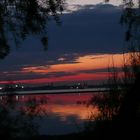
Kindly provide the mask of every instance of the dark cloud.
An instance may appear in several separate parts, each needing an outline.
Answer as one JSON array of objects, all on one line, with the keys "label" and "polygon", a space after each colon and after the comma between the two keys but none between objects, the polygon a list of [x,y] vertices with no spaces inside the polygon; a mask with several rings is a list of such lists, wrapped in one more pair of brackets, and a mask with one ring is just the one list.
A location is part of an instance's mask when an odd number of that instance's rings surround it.
[{"label": "dark cloud", "polygon": [[[80,10],[69,14],[65,14],[61,16],[62,26],[57,26],[55,22],[51,21],[48,26],[49,44],[47,51],[43,51],[43,48],[40,43],[38,39],[31,37],[23,43],[21,48],[12,48],[13,50],[11,54],[7,58],[0,62],[0,71],[2,76],[3,72],[9,72],[19,79],[26,78],[43,77],[39,74],[34,74],[30,73],[26,75],[22,73],[22,75],[16,71],[19,71],[26,66],[38,66],[59,64],[74,63],[79,63],[74,61],[80,56],[91,54],[118,53],[122,52],[124,43],[123,42],[123,31],[119,21],[121,13],[121,8],[110,5],[103,5],[99,4],[97,5],[87,5],[79,9],[82,9]],[[51,73],[47,76],[60,76],[74,74],[76,73],[68,73],[62,72],[64,73]],[[97,59],[94,56],[93,59]],[[65,59],[59,59],[63,57]],[[87,73],[91,71],[85,71]]]},{"label": "dark cloud", "polygon": [[[86,8],[79,11],[71,14],[65,15],[62,18],[63,23],[62,27],[54,27],[54,25],[51,25],[49,30],[50,40],[50,45],[49,50],[51,51],[55,50],[56,51],[60,51],[61,53],[74,52],[81,54],[82,53],[115,53],[122,52],[123,44],[123,33],[121,25],[120,26],[119,21],[121,13],[121,9],[111,6],[109,6],[97,5],[95,9],[89,9],[90,6],[86,7]],[[56,37],[57,38],[53,38],[54,32]]]},{"label": "dark cloud", "polygon": [[[32,79],[48,78],[57,78],[65,76],[73,76],[78,74],[78,72],[67,72],[63,71],[59,72],[55,72],[41,73],[33,73],[31,72],[27,73],[23,73],[16,71],[14,72],[8,72],[4,73],[6,72],[0,74],[1,80],[5,81],[9,80],[26,80],[30,79],[34,80]],[[10,79],[9,78],[10,76]]]}]

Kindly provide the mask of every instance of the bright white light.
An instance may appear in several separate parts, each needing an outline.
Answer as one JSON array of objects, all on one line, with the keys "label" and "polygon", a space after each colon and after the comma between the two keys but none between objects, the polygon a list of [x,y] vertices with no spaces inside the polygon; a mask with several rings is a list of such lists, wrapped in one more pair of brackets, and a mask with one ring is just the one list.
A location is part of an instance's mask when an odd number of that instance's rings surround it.
[{"label": "bright white light", "polygon": [[0,90],[2,90],[2,87],[0,87]]},{"label": "bright white light", "polygon": [[16,96],[16,100],[20,99],[19,98],[19,96]]},{"label": "bright white light", "polygon": [[15,87],[18,87],[18,85],[15,85]]}]

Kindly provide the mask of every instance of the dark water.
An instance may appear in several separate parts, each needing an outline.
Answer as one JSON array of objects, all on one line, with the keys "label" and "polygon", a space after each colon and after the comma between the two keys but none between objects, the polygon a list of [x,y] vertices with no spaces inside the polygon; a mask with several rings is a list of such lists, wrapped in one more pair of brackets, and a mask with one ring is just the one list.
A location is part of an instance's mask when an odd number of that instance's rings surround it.
[{"label": "dark water", "polygon": [[82,131],[84,128],[85,121],[86,121],[90,118],[91,114],[97,114],[97,108],[94,108],[90,106],[87,106],[88,101],[92,98],[95,93],[94,94],[90,93],[74,93],[72,94],[59,94],[39,95],[25,95],[15,96],[16,101],[20,102],[18,103],[29,101],[29,102],[33,100],[37,102],[37,104],[35,110],[37,111],[32,112],[35,118],[35,123],[37,123],[39,127],[39,133],[42,134],[54,135],[55,134],[65,134]]}]

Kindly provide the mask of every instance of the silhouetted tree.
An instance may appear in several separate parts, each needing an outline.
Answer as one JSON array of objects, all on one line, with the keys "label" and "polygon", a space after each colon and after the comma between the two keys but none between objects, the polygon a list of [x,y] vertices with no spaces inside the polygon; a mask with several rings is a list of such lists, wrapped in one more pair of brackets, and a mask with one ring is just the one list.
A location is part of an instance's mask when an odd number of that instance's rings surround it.
[{"label": "silhouetted tree", "polygon": [[2,59],[9,54],[10,50],[10,44],[12,39],[17,47],[18,45],[19,47],[20,42],[25,39],[31,34],[38,35],[41,41],[44,46],[44,49],[47,49],[48,40],[46,32],[47,23],[51,15],[52,16],[53,16],[57,23],[60,23],[58,13],[60,13],[63,11],[64,1],[65,0],[1,0],[0,3],[0,59]]},{"label": "silhouetted tree", "polygon": [[[123,4],[123,12],[121,16],[120,22],[123,26],[124,24],[126,28],[125,38],[128,44],[127,52],[129,52],[129,56],[126,61],[125,55],[124,58],[124,65],[123,69],[124,75],[122,83],[128,86],[125,92],[126,92],[126,94],[124,98],[124,101],[120,109],[120,114],[123,114],[122,117],[127,118],[131,116],[131,117],[136,115],[136,111],[137,112],[140,105],[139,85],[140,81],[140,0],[122,0]],[[135,110],[135,114],[134,112]]]},{"label": "silhouetted tree", "polygon": [[120,109],[120,115],[123,118],[130,120],[136,119],[137,114],[138,115],[140,104],[140,96],[139,94],[140,90],[139,86],[140,80],[140,1],[138,0],[124,0],[124,7],[125,5],[124,11],[121,17],[121,23],[127,26],[126,36],[126,40],[128,43],[128,52],[130,52],[130,54],[128,62],[125,64],[129,65],[125,67],[129,70],[129,73],[132,73],[133,77],[132,85],[126,93],[124,100]]},{"label": "silhouetted tree", "polygon": [[[96,125],[94,127],[94,134],[98,137],[96,138],[113,139],[125,139],[128,137],[127,136],[132,139],[136,139],[136,136],[140,137],[139,133],[140,125],[140,86],[140,32],[140,1],[138,0],[123,0],[124,9],[120,20],[122,25],[125,25],[126,29],[125,37],[128,45],[127,51],[129,56],[127,57],[126,58],[124,53],[124,65],[122,69],[123,69],[124,75],[121,79],[117,76],[117,73],[115,69],[113,71],[113,75],[110,77],[109,75],[109,85],[110,85],[109,89],[110,89],[108,93],[103,93],[96,97],[93,97],[91,101],[92,104],[98,106],[100,113],[97,119]],[[123,86],[118,85],[120,82]],[[109,134],[111,133],[112,135]]]}]

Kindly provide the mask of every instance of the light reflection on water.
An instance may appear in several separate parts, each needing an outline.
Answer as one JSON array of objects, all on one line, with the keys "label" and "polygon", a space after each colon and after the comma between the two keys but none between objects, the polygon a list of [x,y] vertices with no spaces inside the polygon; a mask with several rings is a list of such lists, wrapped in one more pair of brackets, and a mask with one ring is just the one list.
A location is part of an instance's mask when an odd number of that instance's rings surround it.
[{"label": "light reflection on water", "polygon": [[[47,134],[51,135],[56,134],[65,134],[74,132],[78,132],[84,129],[84,122],[89,119],[92,111],[92,115],[98,113],[98,111],[96,107],[94,109],[93,106],[87,106],[88,101],[92,98],[95,93],[94,94],[90,93],[82,93],[80,94],[76,93],[71,94],[62,94],[34,95],[28,95],[22,96],[24,95],[16,96],[15,99],[16,101],[20,102],[20,103],[34,100],[34,101],[39,103],[36,107],[35,112],[31,112],[36,114],[35,115],[38,113],[41,117],[41,120],[39,116],[35,118],[35,124],[36,122],[39,126],[39,130],[40,134]],[[40,114],[39,112],[43,111]]]}]

